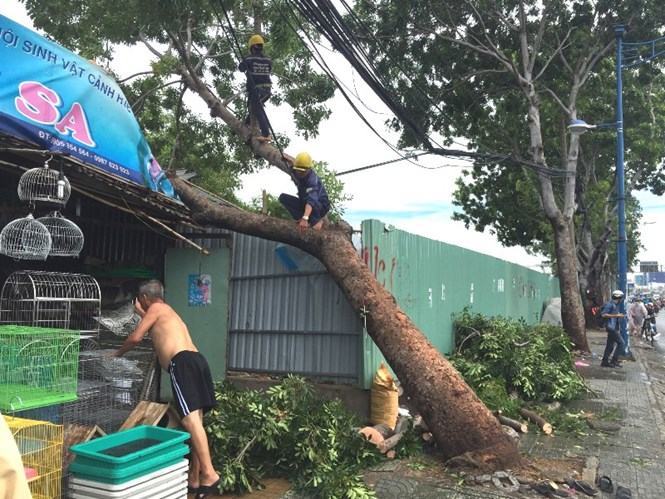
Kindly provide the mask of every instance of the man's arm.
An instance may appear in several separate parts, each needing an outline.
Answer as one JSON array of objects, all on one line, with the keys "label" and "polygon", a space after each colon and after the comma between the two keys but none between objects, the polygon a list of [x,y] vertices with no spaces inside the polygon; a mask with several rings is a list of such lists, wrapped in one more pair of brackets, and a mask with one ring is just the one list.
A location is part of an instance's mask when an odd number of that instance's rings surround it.
[{"label": "man's arm", "polygon": [[624,314],[618,313],[611,313],[611,310],[614,308],[605,304],[601,310],[601,317],[604,318],[620,318],[624,317]]},{"label": "man's arm", "polygon": [[114,356],[120,357],[130,350],[136,347],[142,341],[144,336],[152,327],[158,319],[159,313],[156,306],[152,305],[144,315],[134,331],[129,335],[121,347],[115,352]]}]

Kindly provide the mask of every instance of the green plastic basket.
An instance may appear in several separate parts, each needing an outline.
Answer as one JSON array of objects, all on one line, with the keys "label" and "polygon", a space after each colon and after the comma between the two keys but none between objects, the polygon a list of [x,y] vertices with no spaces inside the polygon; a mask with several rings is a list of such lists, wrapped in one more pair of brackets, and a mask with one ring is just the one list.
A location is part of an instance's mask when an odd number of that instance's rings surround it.
[{"label": "green plastic basket", "polygon": [[121,484],[167,467],[180,462],[190,451],[189,446],[180,444],[167,451],[164,451],[147,459],[140,459],[130,464],[120,467],[114,467],[106,468],[99,463],[93,464],[89,461],[81,462],[78,456],[69,467],[70,472],[74,477],[110,484]]},{"label": "green plastic basket", "polygon": [[71,472],[78,476],[107,483],[121,483],[168,466],[182,459],[189,451],[189,447],[182,443],[191,437],[188,433],[176,430],[150,426],[140,426],[132,429],[105,436],[86,443],[74,445],[69,450],[77,455],[70,467]]},{"label": "green plastic basket", "polygon": [[0,410],[8,412],[22,411],[77,400],[78,365],[80,336],[79,332],[69,330],[12,325],[0,326]]}]

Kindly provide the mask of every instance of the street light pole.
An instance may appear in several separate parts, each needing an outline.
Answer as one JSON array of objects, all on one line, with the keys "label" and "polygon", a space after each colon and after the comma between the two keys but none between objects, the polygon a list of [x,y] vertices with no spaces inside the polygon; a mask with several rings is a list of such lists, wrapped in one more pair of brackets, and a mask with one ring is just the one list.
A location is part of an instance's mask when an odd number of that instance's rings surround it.
[{"label": "street light pole", "polygon": [[[617,140],[616,145],[616,171],[617,193],[618,231],[617,247],[618,261],[618,287],[624,294],[624,299],[621,303],[621,312],[625,314],[627,293],[627,249],[625,219],[625,189],[623,112],[622,79],[623,34],[626,28],[622,25],[618,25],[614,28],[616,39],[616,70],[617,88],[616,121]],[[630,350],[626,319],[620,320],[621,328],[621,335],[624,342],[624,355],[628,355]]]}]

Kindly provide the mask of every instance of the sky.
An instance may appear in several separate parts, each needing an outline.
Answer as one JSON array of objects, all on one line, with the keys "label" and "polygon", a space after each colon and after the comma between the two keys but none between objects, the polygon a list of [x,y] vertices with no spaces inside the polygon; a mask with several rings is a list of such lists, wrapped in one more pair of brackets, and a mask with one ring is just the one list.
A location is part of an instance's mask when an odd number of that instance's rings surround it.
[{"label": "sky", "polygon": [[[467,228],[461,223],[450,220],[455,208],[452,203],[455,181],[461,174],[465,163],[434,156],[426,156],[417,161],[420,167],[405,161],[340,177],[345,183],[345,190],[353,199],[346,204],[345,219],[358,229],[362,220],[371,218],[377,219],[409,232],[464,247],[537,270],[542,270],[543,256],[529,254],[521,247],[503,247],[487,229],[483,234]],[[268,105],[267,111],[274,129],[281,134],[286,134],[292,139],[287,151],[293,156],[301,151],[308,151],[316,161],[325,161],[336,172],[397,158],[395,154],[365,125],[341,96],[337,94],[329,103],[333,115],[320,126],[318,137],[306,141],[297,135],[291,121],[291,110]],[[383,124],[391,115],[385,106],[350,68],[344,59],[326,52],[326,58],[332,67],[338,68],[337,75],[360,99],[360,109],[376,129],[394,145],[398,136]],[[639,260],[662,260],[665,243],[665,199],[641,191],[637,195],[643,207],[642,240],[644,247],[637,256]],[[295,193],[295,188],[288,177],[275,168],[244,176],[239,198],[247,201],[260,196],[263,189],[275,195],[284,192]],[[143,47],[120,46],[115,49],[113,69],[121,78],[149,68],[151,54]],[[33,27],[23,5],[16,0],[3,0],[0,4],[0,13],[28,27]],[[199,98],[190,95],[186,103],[202,115],[209,115]]]}]

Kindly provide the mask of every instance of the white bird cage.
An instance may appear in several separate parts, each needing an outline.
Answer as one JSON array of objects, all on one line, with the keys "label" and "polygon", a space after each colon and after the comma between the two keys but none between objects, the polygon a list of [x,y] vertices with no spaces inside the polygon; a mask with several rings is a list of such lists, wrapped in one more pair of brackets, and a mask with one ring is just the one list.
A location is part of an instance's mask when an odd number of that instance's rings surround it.
[{"label": "white bird cage", "polygon": [[69,199],[71,192],[71,187],[69,182],[63,173],[49,168],[47,161],[43,167],[28,170],[21,176],[18,186],[18,196],[21,201],[33,203],[38,202],[46,203],[52,205],[64,206]]},{"label": "white bird cage", "polygon": [[82,338],[96,338],[99,333],[99,322],[101,303],[101,292],[97,281],[90,275],[33,271],[18,271],[11,274],[4,283],[0,297],[0,323],[67,329],[80,331]]},{"label": "white bird cage", "polygon": [[84,245],[84,236],[82,231],[75,223],[64,217],[59,212],[55,211],[47,216],[36,219],[43,224],[49,231],[51,238],[51,248],[48,256],[74,257],[78,257]]},{"label": "white bird cage", "polygon": [[7,224],[0,233],[0,253],[15,259],[24,260],[46,260],[51,250],[52,240],[48,229],[40,222],[34,219],[33,215],[28,215],[27,217],[15,220]]}]

